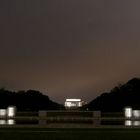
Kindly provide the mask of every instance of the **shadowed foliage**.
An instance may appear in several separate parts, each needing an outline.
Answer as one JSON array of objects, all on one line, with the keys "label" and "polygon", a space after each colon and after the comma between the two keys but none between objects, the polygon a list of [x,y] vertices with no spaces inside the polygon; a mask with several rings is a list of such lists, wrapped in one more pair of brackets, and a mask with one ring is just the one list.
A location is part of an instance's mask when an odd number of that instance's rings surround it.
[{"label": "shadowed foliage", "polygon": [[10,105],[12,105],[16,106],[18,111],[30,111],[47,110],[56,110],[63,109],[65,108],[61,105],[50,100],[48,96],[44,95],[38,91],[32,90],[25,91],[11,92],[13,91],[6,90],[2,88],[1,90],[0,88],[0,108],[6,108]]},{"label": "shadowed foliage", "polygon": [[84,107],[88,108],[90,110],[100,110],[104,112],[110,111],[109,112],[123,111],[124,107],[129,106],[133,107],[135,109],[140,109],[140,79],[138,78],[134,78],[130,80],[125,84],[117,86],[114,88],[108,93],[104,93],[99,96],[95,99],[93,100]]}]

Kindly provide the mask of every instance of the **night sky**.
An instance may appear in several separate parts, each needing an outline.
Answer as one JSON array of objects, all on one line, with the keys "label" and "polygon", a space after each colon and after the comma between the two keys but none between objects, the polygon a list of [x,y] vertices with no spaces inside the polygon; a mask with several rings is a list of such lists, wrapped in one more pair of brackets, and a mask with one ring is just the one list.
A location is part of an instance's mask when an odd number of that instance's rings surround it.
[{"label": "night sky", "polygon": [[65,98],[81,98],[86,101],[90,101],[103,92],[111,90],[112,88],[120,83],[124,83],[134,77],[140,77],[140,0],[0,0],[0,86],[10,90],[24,90],[33,89],[38,90],[49,96],[53,100],[59,102],[64,102]]}]

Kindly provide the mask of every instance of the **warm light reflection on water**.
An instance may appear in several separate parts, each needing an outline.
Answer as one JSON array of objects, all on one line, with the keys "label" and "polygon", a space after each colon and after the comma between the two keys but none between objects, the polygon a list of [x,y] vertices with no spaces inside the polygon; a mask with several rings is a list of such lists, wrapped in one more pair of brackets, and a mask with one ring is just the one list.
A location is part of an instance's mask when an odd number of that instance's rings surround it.
[{"label": "warm light reflection on water", "polygon": [[0,125],[6,125],[6,120],[0,120]]},{"label": "warm light reflection on water", "polygon": [[140,121],[134,121],[133,124],[133,126],[140,126]]},{"label": "warm light reflection on water", "polygon": [[125,121],[125,126],[132,126],[132,121],[128,120]]},{"label": "warm light reflection on water", "polygon": [[2,119],[0,121],[0,125],[14,125],[15,124],[15,120],[11,119],[6,120]]},{"label": "warm light reflection on water", "polygon": [[9,119],[8,121],[7,119],[7,124],[10,125],[14,125],[15,124],[15,120],[11,119]]}]

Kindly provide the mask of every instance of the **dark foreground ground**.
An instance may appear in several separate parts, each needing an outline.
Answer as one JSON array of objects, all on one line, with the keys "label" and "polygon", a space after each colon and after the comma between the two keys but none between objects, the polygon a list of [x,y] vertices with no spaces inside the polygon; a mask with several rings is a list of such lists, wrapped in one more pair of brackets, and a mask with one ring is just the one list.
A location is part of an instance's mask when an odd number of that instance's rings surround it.
[{"label": "dark foreground ground", "polygon": [[82,129],[78,128],[36,128],[18,127],[20,128],[14,127],[15,128],[11,127],[7,128],[1,127],[0,130],[0,140],[139,140],[140,138],[140,128],[80,128]]}]

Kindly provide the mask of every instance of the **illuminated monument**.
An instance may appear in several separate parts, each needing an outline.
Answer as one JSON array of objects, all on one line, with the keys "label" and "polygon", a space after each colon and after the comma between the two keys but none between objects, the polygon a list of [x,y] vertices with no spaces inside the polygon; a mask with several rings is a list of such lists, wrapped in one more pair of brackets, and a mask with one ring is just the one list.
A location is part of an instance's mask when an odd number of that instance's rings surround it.
[{"label": "illuminated monument", "polygon": [[84,105],[84,101],[83,101],[80,99],[66,99],[65,104],[64,104],[67,110],[68,109],[75,109],[79,107],[82,107]]},{"label": "illuminated monument", "polygon": [[126,107],[124,110],[124,114],[126,119],[125,122],[125,126],[140,126],[140,110],[134,110],[130,107]]},{"label": "illuminated monument", "polygon": [[0,125],[14,125],[15,123],[14,116],[15,118],[16,112],[16,107],[14,106],[10,106],[6,109],[0,109]]}]

